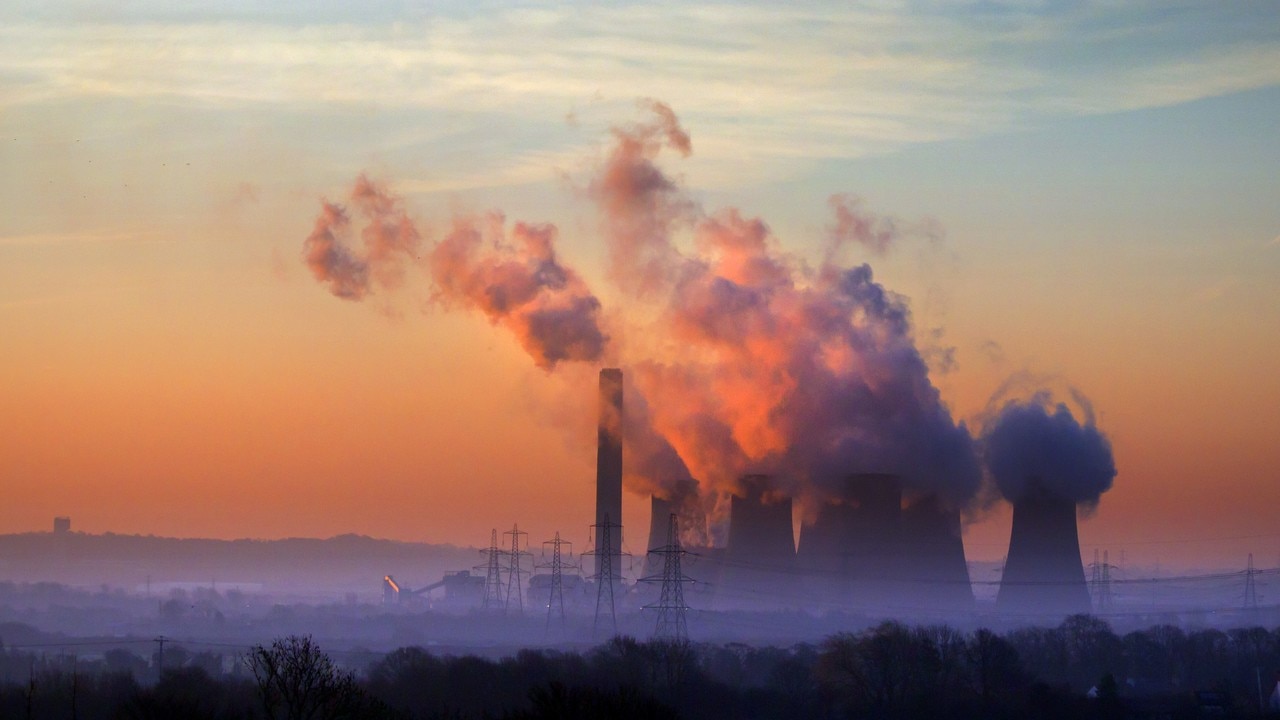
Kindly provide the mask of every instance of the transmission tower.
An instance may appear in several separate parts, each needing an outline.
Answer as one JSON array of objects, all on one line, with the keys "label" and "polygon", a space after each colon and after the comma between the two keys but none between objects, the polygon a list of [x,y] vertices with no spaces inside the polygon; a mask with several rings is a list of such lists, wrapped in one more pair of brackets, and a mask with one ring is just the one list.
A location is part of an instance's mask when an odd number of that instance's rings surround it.
[{"label": "transmission tower", "polygon": [[1094,602],[1095,609],[1100,603],[1101,574],[1100,553],[1099,549],[1094,549],[1093,560],[1090,566],[1091,574],[1089,585]]},{"label": "transmission tower", "polygon": [[687,608],[683,599],[683,583],[694,581],[683,574],[681,561],[686,552],[682,547],[679,539],[678,516],[673,512],[669,517],[667,541],[664,546],[650,550],[649,554],[657,555],[663,557],[663,571],[661,577],[651,576],[640,579],[645,582],[653,582],[662,581],[660,601],[655,605],[647,605],[644,609],[654,609],[659,611],[654,634],[654,639],[683,643],[688,641],[686,614]]},{"label": "transmission tower", "polygon": [[[562,628],[566,619],[564,606],[562,576],[565,565],[562,555],[562,546],[567,545],[571,546],[570,542],[561,539],[560,534],[556,531],[554,539],[543,543],[545,555],[546,546],[550,545],[552,549],[552,558],[550,564],[542,567],[549,567],[551,571],[551,581],[550,592],[547,605],[547,616],[546,631],[550,630],[552,618],[557,615]],[[574,568],[577,567],[571,564],[566,567]]]},{"label": "transmission tower", "polygon": [[617,569],[613,565],[614,553],[611,529],[622,527],[611,522],[609,515],[605,514],[603,523],[591,526],[596,530],[596,541],[593,553],[596,557],[597,572],[595,578],[597,585],[597,600],[593,626],[593,638],[597,634],[602,610],[607,599],[609,617],[613,634],[617,635],[616,612],[614,593],[614,588],[617,581]]},{"label": "transmission tower", "polygon": [[1103,554],[1102,577],[1099,611],[1103,613],[1110,613],[1112,609],[1112,602],[1111,573],[1112,567],[1109,563],[1108,551],[1104,549]]},{"label": "transmission tower", "polygon": [[[511,535],[511,548],[508,554],[507,592],[504,607],[504,612],[510,609],[513,588],[515,593],[518,612],[523,616],[523,582],[521,578],[526,572],[522,566],[522,558],[531,556],[527,550],[527,532],[517,530],[519,525],[513,525],[513,530],[505,532],[504,536]],[[521,537],[526,537],[523,543],[525,549],[522,550]]]},{"label": "transmission tower", "polygon": [[1099,551],[1095,549],[1093,562],[1091,566],[1091,578],[1090,585],[1092,592],[1095,613],[1102,614],[1111,612],[1113,603],[1111,584],[1111,571],[1113,567],[1109,563],[1108,551],[1102,551],[1099,561]]},{"label": "transmission tower", "polygon": [[1244,608],[1247,610],[1258,610],[1258,602],[1255,575],[1257,574],[1254,564],[1252,552],[1248,556],[1248,563],[1246,573],[1244,596]]},{"label": "transmission tower", "polygon": [[487,558],[485,565],[475,568],[479,570],[482,566],[485,570],[484,594],[482,602],[482,611],[496,611],[502,607],[503,601],[501,573],[499,558],[501,554],[497,544],[497,532],[494,528],[491,532],[491,542],[489,548],[485,551]]}]

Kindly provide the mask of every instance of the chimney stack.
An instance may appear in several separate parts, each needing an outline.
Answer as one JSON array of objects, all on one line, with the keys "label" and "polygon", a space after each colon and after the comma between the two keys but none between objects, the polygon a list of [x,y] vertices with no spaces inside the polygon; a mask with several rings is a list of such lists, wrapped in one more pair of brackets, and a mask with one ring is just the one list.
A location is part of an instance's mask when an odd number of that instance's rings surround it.
[{"label": "chimney stack", "polygon": [[[596,492],[596,532],[598,538],[607,518],[610,528],[612,564],[615,578],[620,578],[622,535],[622,444],[623,382],[622,371],[617,368],[608,368],[600,370],[599,381],[599,414]],[[597,555],[595,571],[599,575],[603,559]]]}]

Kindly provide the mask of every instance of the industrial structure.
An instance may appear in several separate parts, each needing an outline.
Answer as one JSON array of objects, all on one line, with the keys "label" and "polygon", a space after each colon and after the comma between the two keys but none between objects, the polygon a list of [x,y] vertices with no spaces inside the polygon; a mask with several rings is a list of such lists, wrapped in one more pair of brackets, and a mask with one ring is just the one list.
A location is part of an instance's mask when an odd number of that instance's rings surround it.
[{"label": "industrial structure", "polygon": [[615,574],[608,577],[616,579],[616,574],[621,565],[622,529],[622,477],[623,449],[622,445],[623,401],[623,378],[621,370],[616,368],[605,368],[599,373],[599,396],[595,526],[610,527],[611,555],[605,557],[596,552],[594,576],[601,576],[601,569],[606,565],[610,566]]},{"label": "industrial structure", "polygon": [[[441,580],[415,589],[410,589],[400,584],[390,573],[383,577],[383,605],[411,605],[425,603],[436,609],[446,609],[463,610],[473,608],[483,600],[484,578],[466,570],[445,573]],[[434,600],[430,599],[430,593],[439,589],[443,590],[442,596]]]},{"label": "industrial structure", "polygon": [[948,507],[937,494],[924,494],[907,501],[902,509],[899,556],[903,559],[894,574],[901,594],[910,599],[904,606],[926,611],[954,612],[972,610],[975,602],[961,532],[961,519],[959,511]]},{"label": "industrial structure", "polygon": [[[797,578],[792,516],[792,499],[772,490],[772,477],[765,475],[746,475],[739,480],[740,491],[731,498],[728,542],[716,593],[716,606],[724,609],[774,607],[786,607],[796,599],[785,589],[794,587]],[[779,579],[789,579],[793,582],[780,583]]]},{"label": "industrial structure", "polygon": [[687,620],[686,615],[688,608],[685,604],[683,594],[683,585],[694,580],[684,574],[682,568],[682,558],[688,552],[681,546],[678,515],[671,512],[668,517],[668,527],[665,544],[649,551],[650,556],[660,558],[662,562],[662,574],[642,578],[641,582],[662,583],[658,603],[646,605],[645,609],[657,611],[654,639],[682,644],[688,640]]},{"label": "industrial structure", "polygon": [[[911,489],[940,483],[888,473],[860,472],[827,483],[828,497],[815,508],[806,508],[806,521],[796,527],[787,479],[761,474],[742,475],[728,501],[727,537],[723,547],[698,547],[700,580],[706,580],[703,600],[722,610],[798,610],[863,614],[933,615],[972,611],[975,603],[962,537],[960,511],[939,494]],[[595,516],[590,574],[564,573],[566,569],[580,570],[561,558],[561,535],[550,541],[552,561],[531,579],[521,560],[528,555],[525,533],[514,526],[502,548],[493,530],[483,565],[470,572],[451,573],[439,582],[413,591],[402,587],[388,574],[384,579],[384,600],[398,605],[443,586],[445,599],[465,597],[485,610],[523,614],[525,597],[545,610],[548,629],[576,607],[585,614],[594,600],[594,630],[617,631],[619,610],[643,606],[661,610],[659,636],[682,639],[685,635],[680,557],[685,552],[678,528],[693,522],[699,546],[704,543],[706,520],[699,505],[695,481],[665,497],[651,495],[647,558],[640,576],[655,583],[662,578],[662,593],[644,592],[623,582],[622,504],[624,383],[621,369],[607,367],[599,372]],[[1009,552],[996,602],[1001,612],[1058,615],[1090,611],[1091,602],[1079,553],[1075,502],[1052,494],[1043,484],[1032,478],[1024,495],[1015,501]],[[1103,610],[1110,606],[1110,567],[1104,559],[1095,565],[1094,591]],[[1257,601],[1247,592],[1246,605]]]},{"label": "industrial structure", "polygon": [[997,607],[1004,612],[1021,614],[1060,615],[1091,612],[1091,603],[1080,556],[1075,501],[1053,494],[1038,478],[1031,478],[1022,496],[1013,501],[1013,516],[1009,549],[997,598]]}]

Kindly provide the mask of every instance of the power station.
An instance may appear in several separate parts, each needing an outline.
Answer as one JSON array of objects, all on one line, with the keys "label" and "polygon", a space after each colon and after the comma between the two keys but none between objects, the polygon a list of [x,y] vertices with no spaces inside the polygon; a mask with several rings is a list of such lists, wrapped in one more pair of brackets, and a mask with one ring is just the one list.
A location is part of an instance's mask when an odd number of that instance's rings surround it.
[{"label": "power station", "polygon": [[[800,507],[786,491],[786,479],[766,474],[741,475],[727,501],[728,516],[724,547],[683,547],[674,527],[706,529],[695,485],[676,491],[677,497],[650,496],[649,555],[638,573],[624,571],[622,507],[624,395],[622,370],[608,367],[599,372],[594,532],[591,568],[583,568],[555,559],[552,574],[534,575],[525,589],[518,567],[519,546],[507,551],[491,540],[485,574],[457,573],[415,591],[402,588],[388,575],[384,583],[387,602],[403,603],[440,586],[455,604],[465,598],[496,607],[498,597],[530,597],[550,619],[565,614],[566,597],[581,613],[595,607],[595,628],[615,629],[619,608],[683,606],[683,601],[658,601],[623,580],[624,575],[654,580],[674,572],[662,565],[675,548],[699,557],[693,576],[710,589],[697,595],[711,609],[734,611],[785,610],[877,616],[951,615],[975,610],[975,599],[961,535],[961,512],[939,494],[912,489],[938,482],[909,482],[896,473],[851,472],[826,486],[827,497],[815,506]],[[996,600],[997,609],[1006,614],[1067,615],[1091,610],[1079,550],[1075,502],[1053,494],[1033,478],[1023,496],[1015,500],[1009,551]],[[668,630],[684,622],[664,616]],[[669,577],[662,592],[675,597]],[[506,582],[498,575],[503,562],[508,568]],[[585,573],[564,575],[562,568]]]},{"label": "power station", "polygon": [[1054,494],[1036,478],[1030,478],[1023,495],[1012,502],[1014,508],[1009,549],[996,604],[1004,612],[1028,614],[1058,615],[1090,612],[1091,605],[1079,549],[1075,501]]}]

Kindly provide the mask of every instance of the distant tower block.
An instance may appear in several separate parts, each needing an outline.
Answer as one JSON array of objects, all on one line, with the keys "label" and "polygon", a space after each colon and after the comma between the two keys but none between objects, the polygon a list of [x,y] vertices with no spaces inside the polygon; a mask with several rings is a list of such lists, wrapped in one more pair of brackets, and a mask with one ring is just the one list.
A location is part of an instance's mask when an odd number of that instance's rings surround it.
[{"label": "distant tower block", "polygon": [[1072,500],[1053,495],[1042,486],[1038,479],[1031,479],[1022,498],[1015,500],[1010,545],[1000,588],[997,597],[997,606],[1004,611],[1058,616],[1090,612],[1091,606],[1079,549],[1075,504]]},{"label": "distant tower block", "polygon": [[[599,409],[596,498],[596,525],[602,527],[607,524],[606,518],[612,518],[611,550],[612,556],[610,564],[616,575],[621,567],[622,538],[620,525],[622,517],[622,445],[623,381],[622,370],[615,368],[601,369],[599,376]],[[595,559],[595,575],[600,575],[604,559],[597,555]]]},{"label": "distant tower block", "polygon": [[71,525],[71,521],[70,517],[55,517],[53,521],[53,533],[66,533],[70,532]]},{"label": "distant tower block", "polygon": [[776,607],[794,604],[796,577],[791,498],[769,497],[770,477],[762,475],[747,475],[740,482],[743,492],[731,498],[729,534],[721,592],[717,594],[719,603],[725,607]]},{"label": "distant tower block", "polygon": [[900,562],[897,568],[898,595],[903,605],[923,609],[972,610],[974,599],[964,551],[959,512],[948,509],[936,495],[930,494],[913,499],[902,512]]}]

